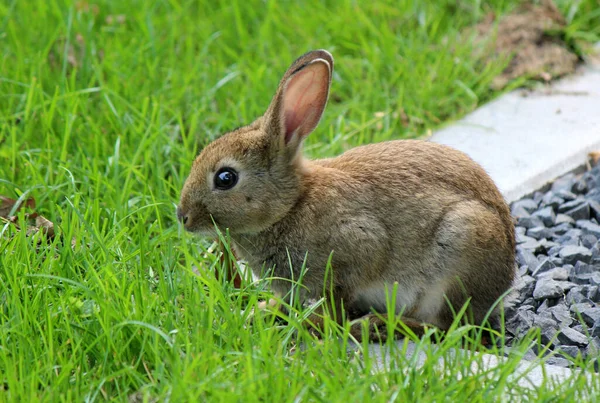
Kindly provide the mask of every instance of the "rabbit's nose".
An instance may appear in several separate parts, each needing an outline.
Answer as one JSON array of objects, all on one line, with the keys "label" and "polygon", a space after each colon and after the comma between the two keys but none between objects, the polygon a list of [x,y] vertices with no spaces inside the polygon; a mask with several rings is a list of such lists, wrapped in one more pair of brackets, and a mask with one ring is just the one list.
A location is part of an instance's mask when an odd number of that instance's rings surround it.
[{"label": "rabbit's nose", "polygon": [[185,225],[188,220],[188,214],[185,212],[183,210],[179,205],[176,210],[177,219],[182,223]]}]

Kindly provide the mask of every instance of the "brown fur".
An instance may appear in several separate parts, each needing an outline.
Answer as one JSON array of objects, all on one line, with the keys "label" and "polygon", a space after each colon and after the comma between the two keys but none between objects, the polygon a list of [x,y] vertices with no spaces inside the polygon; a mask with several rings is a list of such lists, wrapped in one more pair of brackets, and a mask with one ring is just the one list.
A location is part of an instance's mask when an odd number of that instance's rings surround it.
[{"label": "brown fur", "polygon": [[[514,273],[514,229],[509,210],[497,188],[482,168],[462,152],[435,143],[413,140],[391,141],[357,147],[335,158],[311,161],[303,158],[300,151],[302,141],[316,126],[327,101],[333,63],[331,55],[324,51],[313,51],[303,56],[290,66],[266,114],[250,125],[229,133],[209,144],[196,159],[182,192],[178,215],[187,218],[185,226],[190,231],[210,233],[214,222],[222,229],[229,228],[235,250],[259,276],[263,267],[274,268],[273,290],[284,295],[291,289],[291,280],[299,280],[303,263],[308,268],[302,280],[305,298],[333,295],[334,304],[328,308],[341,320],[341,306],[351,313],[366,314],[373,310],[385,313],[385,293],[397,282],[397,311],[419,322],[427,322],[443,328],[450,326],[454,316],[444,297],[457,312],[469,297],[471,321],[479,324],[495,302],[512,284]],[[241,174],[238,184],[229,191],[212,189],[213,174],[222,166],[231,166]],[[332,255],[332,282],[325,281],[325,268]]]}]

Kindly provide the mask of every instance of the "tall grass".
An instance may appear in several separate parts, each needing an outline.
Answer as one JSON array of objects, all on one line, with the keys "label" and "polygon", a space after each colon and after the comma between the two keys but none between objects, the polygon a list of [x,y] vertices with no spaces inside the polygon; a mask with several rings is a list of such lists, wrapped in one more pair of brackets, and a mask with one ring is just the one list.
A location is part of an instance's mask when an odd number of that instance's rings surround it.
[{"label": "tall grass", "polygon": [[[423,364],[403,355],[404,344],[389,343],[390,358],[383,371],[367,347],[350,347],[346,329],[327,324],[328,337],[316,342],[299,324],[303,312],[293,311],[288,325],[271,316],[251,315],[257,301],[269,295],[264,282],[246,285],[240,291],[213,276],[220,263],[213,253],[205,253],[210,243],[183,233],[175,223],[174,207],[193,158],[201,147],[222,132],[246,123],[264,111],[283,72],[296,56],[312,48],[329,48],[336,60],[332,99],[320,128],[308,139],[307,154],[327,157],[362,143],[419,136],[499,95],[488,87],[503,66],[472,57],[473,43],[460,32],[490,12],[507,13],[517,1],[315,1],[124,1],[8,0],[0,3],[0,195],[36,199],[38,212],[55,223],[58,236],[28,235],[8,222],[0,221],[0,399],[17,401],[124,400],[306,401],[429,400],[589,399],[599,393],[599,385],[577,374],[555,391],[545,387],[531,392],[509,377],[520,357],[518,347],[504,364],[488,372],[470,369],[478,355],[452,360],[451,349],[460,345],[455,336],[433,349],[426,340],[418,344],[428,357]],[[588,0],[560,2],[569,17],[568,34],[575,39],[598,39],[598,3]],[[26,226],[25,210],[20,211],[18,224]],[[436,364],[441,356],[449,361],[440,367]]]}]

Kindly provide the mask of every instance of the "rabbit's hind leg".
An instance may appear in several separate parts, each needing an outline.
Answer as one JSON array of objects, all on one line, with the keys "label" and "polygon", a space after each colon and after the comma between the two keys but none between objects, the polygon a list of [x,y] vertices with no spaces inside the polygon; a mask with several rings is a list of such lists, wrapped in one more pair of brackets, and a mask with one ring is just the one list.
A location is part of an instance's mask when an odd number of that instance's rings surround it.
[{"label": "rabbit's hind leg", "polygon": [[[482,323],[499,298],[511,287],[515,274],[514,251],[513,242],[510,238],[513,234],[512,228],[508,228],[494,209],[477,201],[464,201],[454,206],[444,217],[437,231],[435,250],[437,263],[446,274],[447,285],[444,293],[447,301],[439,311],[437,323],[443,327],[449,327],[454,320],[454,315],[469,301],[466,322],[478,325]],[[497,308],[488,317],[493,321],[497,315]]]}]

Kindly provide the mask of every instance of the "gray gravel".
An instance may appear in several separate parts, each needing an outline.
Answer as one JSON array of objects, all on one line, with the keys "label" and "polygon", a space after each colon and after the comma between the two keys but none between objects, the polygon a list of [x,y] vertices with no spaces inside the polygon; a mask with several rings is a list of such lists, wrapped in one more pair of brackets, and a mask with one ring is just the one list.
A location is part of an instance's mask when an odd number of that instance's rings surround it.
[{"label": "gray gravel", "polygon": [[514,294],[505,307],[505,325],[509,342],[524,336],[531,328],[539,328],[542,342],[551,346],[549,353],[557,352],[561,353],[550,358],[554,365],[569,366],[570,362],[559,354],[572,357],[583,356],[599,357],[600,348],[600,165],[580,175],[568,174],[556,180],[548,192],[536,192],[533,196],[514,202],[510,207],[516,222],[517,256],[518,275]]}]

